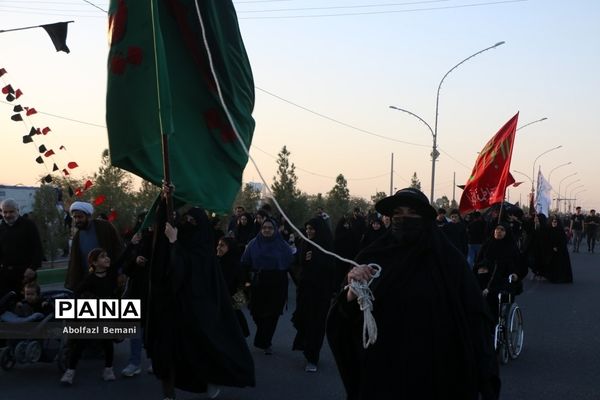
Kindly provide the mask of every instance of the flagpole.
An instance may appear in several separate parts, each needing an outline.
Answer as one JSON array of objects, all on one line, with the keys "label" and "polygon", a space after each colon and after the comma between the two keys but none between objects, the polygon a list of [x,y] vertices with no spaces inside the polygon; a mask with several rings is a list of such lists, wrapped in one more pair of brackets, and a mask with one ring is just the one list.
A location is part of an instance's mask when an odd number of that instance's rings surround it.
[{"label": "flagpole", "polygon": [[[8,29],[4,30],[0,30],[0,34],[1,33],[24,30],[38,28],[42,28],[46,25],[48,25],[49,24],[45,24],[43,25],[33,26],[18,28]],[[67,23],[72,23],[75,21],[67,21],[63,22],[57,22],[60,23],[64,23],[69,24]]]},{"label": "flagpole", "polygon": [[154,51],[154,57],[156,69],[156,83],[158,107],[158,115],[162,147],[163,171],[163,185],[168,188],[165,197],[167,212],[167,220],[172,226],[174,223],[174,207],[173,203],[171,174],[169,154],[168,136],[164,131],[162,116],[162,110],[160,90],[159,70],[157,48],[155,10],[155,1],[150,1],[152,24],[152,28]]}]

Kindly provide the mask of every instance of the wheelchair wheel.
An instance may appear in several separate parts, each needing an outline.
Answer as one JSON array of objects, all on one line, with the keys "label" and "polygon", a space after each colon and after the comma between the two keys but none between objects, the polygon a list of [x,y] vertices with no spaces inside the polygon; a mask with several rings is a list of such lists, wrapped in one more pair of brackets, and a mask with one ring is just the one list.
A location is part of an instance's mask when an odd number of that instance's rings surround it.
[{"label": "wheelchair wheel", "polygon": [[8,371],[14,367],[16,363],[16,360],[12,352],[10,347],[5,347],[0,353],[0,366],[3,370]]},{"label": "wheelchair wheel", "polygon": [[507,336],[509,343],[510,357],[514,359],[518,358],[522,350],[524,342],[523,317],[520,309],[516,303],[511,306],[508,317],[508,332]]}]

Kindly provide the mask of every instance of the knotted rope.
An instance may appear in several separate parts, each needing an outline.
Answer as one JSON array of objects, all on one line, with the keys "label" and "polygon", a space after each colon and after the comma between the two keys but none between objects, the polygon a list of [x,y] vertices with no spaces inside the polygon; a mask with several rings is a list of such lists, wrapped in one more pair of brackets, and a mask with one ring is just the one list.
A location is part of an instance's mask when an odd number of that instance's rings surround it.
[{"label": "knotted rope", "polygon": [[374,296],[370,288],[370,285],[374,279],[380,276],[381,268],[378,264],[367,264],[376,271],[369,280],[368,282],[351,280],[346,288],[356,294],[358,303],[361,311],[363,312],[363,346],[365,349],[370,345],[376,342],[378,332],[376,322],[372,314],[373,306]]},{"label": "knotted rope", "polygon": [[[357,267],[360,265],[353,260],[347,259],[325,249],[321,246],[308,238],[293,224],[282,208],[273,194],[271,189],[250,153],[240,134],[224,99],[219,79],[216,73],[211,51],[208,41],[202,16],[199,6],[198,0],[195,0],[195,5],[212,76],[216,85],[219,100],[223,109],[239,143],[245,153],[254,166],[270,197],[277,209],[290,226],[302,239],[311,244],[324,253]],[[381,269],[380,265],[372,264],[368,264],[376,270],[376,274],[367,282],[351,282],[350,286],[357,295],[359,304],[364,313],[363,340],[363,345],[365,348],[369,345],[375,343],[377,336],[377,325],[372,313],[374,296],[368,287],[374,278],[379,276]]]}]

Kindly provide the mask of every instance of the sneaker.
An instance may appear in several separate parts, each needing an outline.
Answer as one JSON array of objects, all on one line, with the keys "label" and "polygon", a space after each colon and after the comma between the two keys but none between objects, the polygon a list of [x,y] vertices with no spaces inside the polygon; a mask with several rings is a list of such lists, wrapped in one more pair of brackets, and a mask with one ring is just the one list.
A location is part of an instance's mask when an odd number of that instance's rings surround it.
[{"label": "sneaker", "polygon": [[208,384],[207,387],[206,397],[210,399],[214,399],[218,397],[220,393],[221,389],[217,386],[212,384]]},{"label": "sneaker", "polygon": [[314,364],[309,362],[306,364],[305,371],[306,372],[312,373],[317,372],[318,369],[316,364]]},{"label": "sneaker", "polygon": [[75,373],[75,370],[73,369],[67,369],[61,378],[60,383],[63,384],[68,385],[72,385]]},{"label": "sneaker", "polygon": [[104,381],[114,381],[116,378],[112,367],[108,367],[103,369],[102,377]]},{"label": "sneaker", "polygon": [[267,355],[272,355],[273,353],[273,351],[272,346],[267,347],[264,351],[264,354]]},{"label": "sneaker", "polygon": [[126,377],[132,377],[136,375],[141,373],[141,369],[139,365],[129,364],[121,371],[122,375]]}]

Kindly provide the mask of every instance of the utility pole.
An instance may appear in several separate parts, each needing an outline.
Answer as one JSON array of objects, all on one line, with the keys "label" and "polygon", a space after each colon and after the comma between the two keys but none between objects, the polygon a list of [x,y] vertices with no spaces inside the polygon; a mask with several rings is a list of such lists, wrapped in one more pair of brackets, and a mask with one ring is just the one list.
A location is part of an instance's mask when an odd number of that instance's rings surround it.
[{"label": "utility pole", "polygon": [[391,162],[390,181],[390,195],[391,197],[394,193],[393,192],[393,181],[394,163],[394,153],[391,153]]},{"label": "utility pole", "polygon": [[455,199],[456,183],[456,172],[454,172],[453,175],[453,192],[452,203],[454,204],[456,203]]}]

